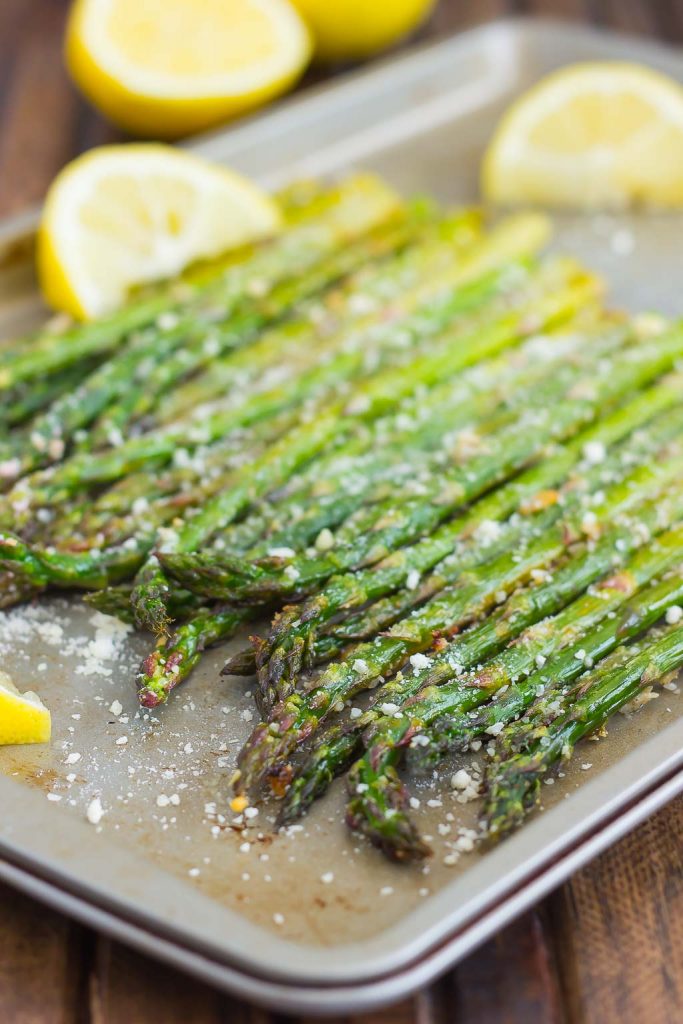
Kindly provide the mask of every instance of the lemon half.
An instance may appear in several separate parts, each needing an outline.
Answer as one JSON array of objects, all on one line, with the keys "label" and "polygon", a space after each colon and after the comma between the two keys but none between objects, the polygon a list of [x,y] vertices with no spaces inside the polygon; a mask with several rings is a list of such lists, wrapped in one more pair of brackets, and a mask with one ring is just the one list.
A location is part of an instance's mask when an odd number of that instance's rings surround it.
[{"label": "lemon half", "polygon": [[72,77],[92,103],[112,120],[133,133],[154,138],[175,138],[201,130],[243,113],[282,93],[299,77],[311,55],[311,40],[306,26],[287,0],[76,0],[69,17],[66,39],[66,61]]},{"label": "lemon half", "polygon": [[96,148],[68,165],[55,180],[47,196],[38,237],[38,271],[43,294],[50,305],[80,318],[91,318],[119,307],[132,286],[172,276],[199,258],[209,257],[277,232],[281,223],[280,209],[269,196],[246,179],[218,165],[163,144],[132,144]]},{"label": "lemon half", "polygon": [[373,55],[394,44],[414,30],[428,17],[435,5],[436,0],[291,0],[311,28],[314,38],[316,59],[329,62],[362,59]]},{"label": "lemon half", "polygon": [[8,675],[0,670],[0,745],[23,744],[36,744],[49,742],[51,735],[51,716],[49,711],[34,692],[28,691],[22,694],[16,687]]},{"label": "lemon half", "polygon": [[483,165],[482,188],[487,199],[500,203],[535,203],[560,207],[619,208],[637,204],[665,207],[683,207],[683,88],[676,81],[641,65],[617,62],[597,62],[570,66],[548,76],[518,100],[505,114],[488,149]]}]

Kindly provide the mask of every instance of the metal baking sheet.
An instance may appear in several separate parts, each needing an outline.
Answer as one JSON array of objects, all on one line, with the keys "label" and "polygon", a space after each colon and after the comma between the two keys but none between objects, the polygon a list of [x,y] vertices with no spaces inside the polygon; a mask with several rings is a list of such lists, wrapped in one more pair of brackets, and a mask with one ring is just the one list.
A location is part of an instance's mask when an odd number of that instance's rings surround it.
[{"label": "metal baking sheet", "polygon": [[[302,831],[273,836],[271,808],[264,807],[246,836],[232,829],[225,786],[239,744],[249,731],[253,703],[243,680],[218,677],[227,649],[213,653],[161,713],[141,718],[131,687],[131,674],[147,642],[142,636],[116,639],[109,652],[101,624],[77,602],[51,598],[26,613],[0,614],[0,662],[22,686],[38,688],[53,710],[54,738],[50,748],[6,748],[0,751],[0,876],[137,946],[255,1001],[291,1011],[340,1013],[391,1001],[433,977],[683,787],[683,696],[666,691],[631,720],[619,716],[605,740],[585,745],[562,780],[546,790],[545,809],[495,851],[462,855],[454,866],[444,862],[459,828],[472,825],[477,808],[458,804],[447,782],[455,764],[420,789],[423,830],[433,835],[434,857],[424,869],[395,867],[346,832],[342,821],[343,781],[304,819]],[[480,154],[502,109],[540,75],[566,62],[607,57],[642,60],[683,80],[683,55],[663,47],[578,27],[546,22],[512,21],[478,29],[348,78],[233,130],[202,140],[195,148],[275,186],[302,175],[336,174],[353,166],[377,169],[404,190],[430,192],[445,200],[473,200]],[[678,251],[683,217],[606,217],[562,218],[553,243],[606,273],[615,303],[680,313],[683,277]],[[0,337],[7,337],[40,319],[30,262],[33,215],[0,230]],[[98,827],[86,822],[86,808],[98,796],[105,813]],[[451,814],[451,834],[438,833]]]}]

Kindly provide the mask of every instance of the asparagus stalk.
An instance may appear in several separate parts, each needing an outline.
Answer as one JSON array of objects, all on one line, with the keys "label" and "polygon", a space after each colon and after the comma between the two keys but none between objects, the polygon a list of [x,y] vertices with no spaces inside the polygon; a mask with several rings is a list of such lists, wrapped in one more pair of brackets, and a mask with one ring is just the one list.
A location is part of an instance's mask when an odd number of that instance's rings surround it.
[{"label": "asparagus stalk", "polygon": [[[161,558],[173,577],[207,596],[220,597],[230,594],[237,600],[258,604],[282,595],[280,583],[290,592],[305,593],[328,575],[363,561],[369,550],[377,551],[392,544],[391,531],[397,531],[396,523],[386,526],[387,540],[377,522],[386,524],[392,508],[408,516],[412,508],[410,496],[416,489],[421,506],[430,486],[435,502],[452,484],[454,492],[463,477],[470,475],[469,463],[448,474],[445,459],[463,459],[457,448],[431,454],[425,450],[434,432],[440,435],[446,427],[466,424],[478,430],[478,442],[491,453],[497,444],[509,441],[509,424],[520,409],[531,410],[541,394],[548,405],[564,393],[593,360],[592,356],[585,364],[559,367],[548,384],[546,366],[527,369],[516,378],[513,372],[508,373],[510,393],[502,408],[496,392],[474,397],[429,420],[427,427],[421,427],[411,443],[403,432],[388,448],[396,448],[397,465],[386,447],[383,451],[391,481],[381,475],[377,486],[374,475],[364,476],[357,461],[346,490],[343,475],[337,482],[341,495],[336,490],[318,502],[309,502],[301,521],[290,523],[278,536],[269,538],[263,543],[257,564],[212,552],[199,556]],[[266,556],[279,540],[292,554],[315,538],[323,527],[345,521],[333,550],[328,556],[301,555],[294,574],[289,569],[271,571],[283,562],[282,555]],[[357,508],[366,512],[358,521],[347,518]],[[397,499],[394,489],[402,480],[403,494]],[[447,501],[442,501],[442,517],[449,511]],[[382,501],[382,493],[388,489],[390,495]],[[372,533],[365,529],[367,520]],[[381,458],[373,463],[381,466]]]},{"label": "asparagus stalk", "polygon": [[[84,602],[102,613],[116,617],[129,624],[134,624],[130,605],[131,583],[123,583],[116,586],[109,586],[103,589],[84,594]],[[186,620],[202,610],[203,606],[201,598],[184,591],[176,591],[169,597],[169,613],[174,620]]]},{"label": "asparagus stalk", "polygon": [[161,640],[157,647],[143,662],[138,678],[138,698],[143,707],[151,709],[166,701],[172,689],[188,675],[200,660],[203,650],[228,638],[248,616],[248,611],[231,608],[223,608],[216,611],[205,609],[177,628],[174,634],[166,644]]},{"label": "asparagus stalk", "polygon": [[[346,554],[347,564],[359,564],[371,549],[377,562],[388,551],[422,533],[426,534],[462,504],[475,498],[493,483],[503,479],[526,462],[552,438],[573,433],[596,413],[613,388],[624,390],[636,364],[626,354],[621,369],[615,364],[611,373],[600,381],[602,400],[571,399],[548,408],[542,415],[533,415],[531,427],[523,421],[501,438],[498,451],[490,445],[488,453],[466,464],[461,470],[445,476],[443,492],[432,495],[428,505],[417,504],[418,516],[410,506],[385,530],[366,535]],[[302,610],[295,607],[278,621],[271,635],[259,649],[257,662],[262,669],[261,677],[264,694],[281,691],[285,694],[292,688],[293,677],[304,662],[316,625],[340,611],[379,597],[388,590],[405,582],[408,572],[422,572],[450,553],[468,524],[461,517],[421,542],[390,557],[380,572],[340,575]],[[209,590],[203,577],[220,573],[220,567],[210,565],[204,569],[203,558],[195,556],[189,559],[165,559],[168,569],[183,586],[219,597],[232,592],[233,599],[242,594],[234,585],[234,574],[230,574],[230,588]],[[340,566],[341,556],[336,550],[332,557],[290,562],[296,571],[295,586],[303,588],[305,567],[312,582],[331,576],[334,568]],[[488,521],[491,502],[481,511],[476,504],[469,516],[469,526]],[[506,511],[505,501],[518,498],[520,488],[516,485],[507,495],[497,491],[499,505]],[[259,567],[246,585],[263,587],[264,571]],[[199,564],[203,574],[200,586],[195,575]],[[284,633],[286,641],[278,642]]]},{"label": "asparagus stalk", "polygon": [[[277,355],[281,362],[304,358],[310,362],[325,339],[343,337],[344,331],[373,323],[386,314],[388,303],[443,269],[473,244],[480,234],[480,216],[473,210],[458,211],[435,221],[433,210],[427,213],[413,204],[402,222],[386,226],[335,254],[317,270],[322,283],[338,281],[337,285],[306,304],[297,306],[296,318],[268,332],[256,346],[236,357],[212,359],[210,368],[157,403],[153,419],[157,422],[172,422],[191,408],[225,395],[233,387],[257,378],[261,369],[271,367]],[[152,394],[157,395],[167,390],[171,367],[158,367],[150,383]],[[132,399],[135,416],[139,417],[153,406],[152,400],[137,395]],[[183,352],[180,367],[183,377],[187,376],[186,356]]]},{"label": "asparagus stalk", "polygon": [[43,587],[34,585],[29,579],[22,575],[17,575],[7,571],[0,571],[0,609],[7,609],[26,602],[42,593]]},{"label": "asparagus stalk", "polygon": [[[298,403],[322,397],[335,385],[340,386],[364,372],[365,354],[362,347],[355,345],[351,351],[344,351],[276,385],[238,399],[226,409],[194,411],[188,418],[169,427],[132,438],[110,451],[102,453],[83,452],[72,457],[47,475],[35,478],[27,477],[18,488],[18,494],[27,494],[33,504],[62,500],[79,490],[108,482],[145,468],[160,468],[166,465],[181,444],[190,449],[227,437],[233,432],[278,414]],[[458,298],[459,304],[470,299],[469,294]],[[17,460],[13,459],[7,462],[8,467],[16,466]],[[482,292],[477,292],[473,298],[478,301]]]},{"label": "asparagus stalk", "polygon": [[[418,383],[431,383],[446,370],[453,372],[489,352],[502,349],[514,341],[508,330],[495,332],[493,338],[477,340],[484,352],[476,353],[474,344],[460,344],[457,350],[419,358],[404,367],[375,374],[355,393],[355,405],[347,410],[344,402],[334,404],[329,410],[293,431],[241,476],[237,475],[230,493],[223,492],[207,503],[202,512],[181,530],[173,547],[177,554],[196,550],[208,537],[231,522],[251,504],[285,481],[302,465],[318,455],[334,436],[349,432],[357,418],[373,419],[399,403],[402,397],[413,392]],[[165,628],[164,595],[169,591],[166,576],[156,560],[147,565],[133,596],[137,622],[158,631]],[[505,250],[512,238],[517,246],[521,245],[519,231],[502,229],[493,251]],[[568,296],[555,296],[556,304],[552,314],[556,317],[567,312]],[[585,297],[586,282],[582,282],[571,295],[571,304],[577,301],[577,290]],[[531,232],[521,232],[527,242],[527,233],[537,240],[536,222],[530,222]],[[479,266],[483,260],[481,256],[470,265]]]},{"label": "asparagus stalk", "polygon": [[[433,492],[434,507],[427,508],[427,502],[415,502],[410,507],[416,518],[411,520],[408,510],[382,533],[380,523],[390,512],[393,503],[380,504],[372,514],[375,524],[373,533],[357,539],[357,546],[343,555],[339,551],[324,558],[313,559],[310,563],[294,561],[288,566],[279,561],[274,569],[246,564],[243,570],[232,558],[227,571],[213,555],[206,560],[200,556],[185,559],[164,557],[164,561],[183,586],[203,592],[208,596],[220,598],[227,592],[234,598],[264,600],[278,594],[305,592],[305,588],[329,577],[340,565],[340,558],[346,557],[351,565],[368,558],[372,550],[379,559],[387,548],[411,538],[411,530],[427,528],[421,517],[433,524],[446,517],[453,508],[474,495],[474,484],[462,482],[463,470],[454,470]],[[417,381],[437,372],[431,356],[427,356],[396,372],[390,371],[378,375],[361,388],[367,401],[362,407],[364,416],[370,416],[376,408],[396,403],[400,392],[413,390]],[[538,448],[525,430],[518,429],[511,433],[517,444],[508,443],[505,456],[514,450],[514,459],[526,459]],[[570,310],[574,303],[583,299],[583,286],[579,295],[570,287],[565,294],[551,296],[547,313],[550,318]],[[478,485],[482,488],[497,480],[501,471],[501,455],[497,452],[488,458],[480,457],[481,475],[488,474]],[[344,430],[345,422],[338,419],[339,408],[314,423],[318,431],[325,429],[326,440],[334,430]],[[472,337],[472,346],[461,343],[453,357],[454,366],[473,357],[473,347],[482,342],[481,335]],[[581,398],[572,405],[571,416],[577,418],[580,405],[582,417],[588,408]],[[528,322],[525,314],[514,318],[517,332]],[[194,545],[182,544],[183,551],[194,551],[205,538],[198,538]],[[508,343],[514,339],[506,326],[505,339]],[[308,425],[296,433],[301,437],[311,429]],[[248,579],[240,589],[240,571]],[[501,344],[503,337],[496,328],[497,344]],[[229,498],[231,518],[238,513],[232,512],[233,496]],[[289,446],[290,438],[285,438],[285,444]],[[308,457],[316,454],[307,450]]]},{"label": "asparagus stalk", "polygon": [[[613,573],[593,591],[579,598],[550,620],[542,617],[561,607],[567,579],[572,587],[581,586],[580,565],[571,562],[545,585],[513,596],[499,613],[441,650],[434,662],[422,672],[414,672],[407,682],[390,683],[381,688],[370,712],[347,727],[332,726],[326,747],[319,756],[316,749],[293,779],[281,816],[282,821],[293,820],[325,789],[331,777],[346,768],[359,747],[360,735],[382,714],[378,709],[388,703],[399,710],[420,690],[422,695],[410,718],[410,738],[417,734],[419,720],[427,728],[438,714],[435,739],[433,729],[429,728],[430,745],[411,748],[412,760],[432,763],[437,755],[484,730],[480,723],[495,724],[509,711],[513,715],[521,697],[532,699],[543,673],[536,673],[527,684],[519,681],[508,698],[484,710],[481,719],[470,720],[469,711],[490,698],[490,690],[476,685],[477,675],[460,678],[474,665],[481,664],[507,641],[516,640],[501,657],[520,648],[526,650],[525,642],[538,633],[543,637],[548,653],[553,639],[558,647],[593,621],[598,621],[623,603],[636,588],[677,563],[683,553],[681,529],[661,535],[654,546],[636,554],[626,571]],[[382,750],[390,760],[405,739],[408,719],[390,723]],[[602,541],[602,561],[613,539]],[[584,554],[584,571],[591,571],[591,563]],[[573,653],[562,660],[571,667]]]},{"label": "asparagus stalk", "polygon": [[[565,523],[552,527],[520,552],[505,554],[492,562],[462,575],[457,585],[447,589],[401,623],[397,624],[373,642],[359,645],[345,662],[330,665],[307,693],[292,693],[274,708],[267,720],[256,727],[240,754],[238,761],[240,773],[235,783],[239,791],[251,789],[318,728],[328,715],[357,693],[370,687],[375,680],[397,670],[408,658],[429,648],[437,636],[451,635],[481,617],[537,571],[546,569],[563,554],[567,546],[581,535],[580,524],[574,538]],[[634,530],[633,522],[614,528],[583,556],[569,561],[566,573],[555,573],[554,589],[539,592],[565,602],[643,542],[642,526]],[[647,498],[639,510],[638,521],[650,530],[663,529],[679,515],[683,504],[683,488],[679,487],[662,499]],[[537,615],[548,613],[535,590],[529,607],[513,618],[520,630],[534,621]],[[604,509],[632,507],[634,498],[630,488],[621,483],[605,501]],[[644,497],[656,493],[666,480],[676,473],[676,459],[659,476],[655,466],[649,484],[642,480]]]},{"label": "asparagus stalk", "polygon": [[[471,724],[473,736],[475,730],[485,732],[492,726],[498,731],[497,723],[502,722],[506,728],[499,735],[499,747],[514,750],[523,744],[519,742],[527,733],[528,727],[535,717],[532,709],[527,719],[526,713],[538,699],[542,707],[587,669],[611,656],[621,644],[636,637],[659,621],[670,608],[678,607],[683,599],[683,581],[680,562],[678,567],[664,579],[646,586],[622,607],[615,617],[605,619],[599,626],[555,656],[545,671],[539,670],[521,681],[500,700],[483,709]],[[519,730],[509,726],[521,716]]]},{"label": "asparagus stalk", "polygon": [[[140,563],[140,541],[134,545],[124,544],[111,547],[103,551],[95,550],[77,555],[49,550],[33,549],[19,537],[7,531],[0,530],[0,566],[25,579],[33,585],[42,588],[48,585],[67,588],[90,589],[99,589],[128,578],[133,574]],[[147,547],[151,547],[153,535],[147,538]]]},{"label": "asparagus stalk", "polygon": [[[383,183],[369,175],[357,175],[312,200],[306,216],[300,217],[290,230],[269,244],[247,251],[246,258],[235,263],[234,258],[229,259],[226,267],[221,263],[205,272],[174,282],[96,322],[77,326],[57,336],[46,334],[33,339],[31,344],[4,358],[0,367],[0,388],[8,389],[23,381],[41,377],[76,364],[84,358],[106,354],[114,349],[132,332],[153,323],[164,314],[175,313],[186,318],[190,329],[198,318],[218,306],[223,309],[254,289],[254,282],[258,282],[259,293],[284,276],[295,276],[313,265],[324,255],[350,238],[357,221],[367,225],[367,209],[374,211],[378,219],[392,216],[398,208],[397,196]],[[170,330],[177,329],[177,321]],[[156,325],[163,332],[163,325]]]},{"label": "asparagus stalk", "polygon": [[[296,423],[299,414],[292,410],[203,450],[196,451],[190,459],[184,448],[178,451],[173,465],[164,470],[161,475],[143,471],[124,478],[93,501],[89,498],[77,497],[61,514],[52,530],[53,544],[69,549],[75,543],[77,549],[106,546],[120,542],[146,529],[152,517],[158,526],[166,526],[185,511],[201,505],[211,494],[229,484],[231,471],[262,454],[270,444]],[[26,523],[35,517],[29,505],[29,510],[15,511],[8,526],[25,536]]]},{"label": "asparagus stalk", "polygon": [[[619,431],[623,422],[627,430],[661,408],[666,408],[677,401],[679,381],[673,378],[638,398],[622,412],[618,410],[603,427],[599,423],[595,430],[595,442],[591,433],[555,453],[505,487],[498,490],[463,521],[447,525],[417,547],[397,551],[378,567],[380,571],[387,570],[386,579],[377,583],[378,590],[365,590],[366,575],[355,574],[332,580],[330,595],[325,591],[311,602],[312,607],[304,612],[304,622],[324,613],[315,606],[322,605],[330,617],[342,608],[348,609],[380,596],[395,586],[401,586],[411,570],[425,571],[452,551],[454,543],[461,531],[472,533],[483,520],[497,521],[564,475],[579,458],[583,444],[603,444],[601,438],[611,429]],[[229,595],[240,600],[255,600],[305,593],[307,585],[314,586],[343,567],[343,559],[348,558],[351,565],[361,561],[365,553],[361,546],[360,552],[333,552],[325,558],[295,558],[283,567],[281,560],[272,567],[262,561],[256,566],[235,564],[231,559],[229,572],[215,556],[166,557],[164,561],[175,579],[207,596],[222,599]],[[598,396],[603,404],[631,389],[637,382],[631,382],[632,362],[629,353],[616,369],[616,375],[597,382]],[[501,458],[494,452],[489,463],[498,470]],[[380,540],[376,533],[372,535],[373,547],[380,547]],[[386,512],[387,506],[380,506],[378,516]],[[451,509],[445,505],[444,519]],[[374,582],[375,572],[366,577]],[[334,588],[339,588],[339,596],[334,596]],[[432,510],[435,519],[440,510]]]},{"label": "asparagus stalk", "polygon": [[95,363],[89,360],[85,360],[75,366],[54,374],[45,380],[20,385],[11,394],[2,397],[4,405],[0,412],[0,423],[4,429],[10,428],[25,427],[27,421],[34,415],[53,403],[57,398],[70,393],[95,369]]},{"label": "asparagus stalk", "polygon": [[[181,347],[175,346],[164,359],[156,359],[150,370],[140,376],[116,405],[110,406],[93,432],[92,445],[107,444],[110,436],[117,436],[156,407],[159,398],[178,382],[212,363],[211,387],[205,387],[204,403],[216,394],[224,394],[237,384],[241,389],[278,361],[292,364],[297,349],[311,360],[321,339],[315,325],[307,317],[274,327],[267,335],[254,342],[257,333],[311,297],[323,291],[364,263],[374,261],[379,276],[384,272],[383,259],[408,242],[417,230],[416,217],[409,217],[396,223],[393,219],[328,256],[303,275],[280,282],[265,299],[252,301],[226,321],[209,325],[197,331]],[[472,212],[467,211],[450,219],[455,222],[450,242],[451,252],[472,242],[475,236]],[[224,370],[221,380],[216,379],[215,366],[221,359]]]},{"label": "asparagus stalk", "polygon": [[[323,519],[316,515],[318,505],[308,509],[308,515],[304,517],[303,523],[296,523],[282,532],[282,542],[289,544],[304,543],[319,532],[322,525],[329,525],[332,520],[327,509],[323,509]],[[172,674],[166,680],[155,664],[153,678],[148,683],[160,694],[170,692],[171,685],[177,685],[181,680],[180,669],[172,662]],[[214,627],[210,613],[202,611],[191,622],[191,635],[193,640],[204,629],[210,632]],[[359,493],[341,498],[337,495],[333,495],[334,511],[335,515],[343,517],[358,499]],[[400,436],[394,440],[405,459],[405,454],[404,439]],[[182,672],[183,680],[197,661],[187,660],[184,664],[187,671]],[[144,668],[141,674],[141,686],[146,693],[148,675]],[[547,371],[547,364],[535,370],[535,374],[543,376]],[[471,407],[461,406],[459,412],[467,417],[467,413]],[[174,649],[178,643],[173,637],[168,643]],[[485,408],[492,409],[490,402],[497,404],[494,396]],[[439,417],[439,428],[444,429],[443,417]],[[164,644],[160,644],[157,650],[165,650]],[[530,397],[527,392],[523,392],[523,396]]]},{"label": "asparagus stalk", "polygon": [[[292,281],[281,275],[289,269],[280,267],[273,280],[274,286],[264,298],[246,298],[227,307],[227,319],[222,307],[223,296],[214,296],[214,307],[205,318],[191,321],[166,314],[167,327],[160,336],[158,330],[148,331],[137,345],[134,341],[102,365],[75,393],[60,400],[33,425],[23,445],[6,452],[2,466],[14,466],[16,478],[43,465],[61,460],[70,439],[77,429],[87,424],[113,400],[135,391],[136,373],[141,375],[140,385],[147,395],[157,394],[165,384],[222,351],[241,347],[249,342],[259,328],[283,315],[295,302],[323,287],[329,277],[334,277],[341,261],[342,269],[356,250],[341,248],[342,256],[325,264],[316,263]],[[354,223],[354,229],[363,232],[385,219],[388,213],[385,194],[380,192],[377,209],[369,208],[367,222]]]},{"label": "asparagus stalk", "polygon": [[536,739],[528,751],[514,755],[493,767],[487,779],[488,790],[484,818],[489,837],[497,839],[516,828],[538,801],[542,781],[558,761],[569,758],[577,742],[603,725],[613,714],[631,701],[645,688],[664,681],[683,664],[683,627],[677,623],[645,637],[642,646],[636,645],[625,649],[626,662],[602,673],[600,667],[580,678],[573,689],[565,698],[560,709],[548,710],[547,718]]},{"label": "asparagus stalk", "polygon": [[[517,387],[522,380],[540,380],[569,357],[574,362],[576,353],[568,353],[567,338],[576,339],[576,329],[591,331],[582,343],[588,346],[595,337],[595,331],[608,329],[610,321],[572,324],[548,339],[540,359],[537,340],[499,358],[476,366],[417,399],[403,401],[399,411],[355,430],[349,440],[316,460],[299,477],[267,498],[243,521],[227,529],[220,538],[220,549],[259,558],[266,556],[272,547],[289,547],[298,550],[314,542],[323,528],[335,528],[347,519],[355,509],[382,499],[382,492],[416,470],[416,460],[420,460],[419,470],[424,471],[425,460],[447,462],[459,440],[453,433],[458,426],[472,427],[476,422],[479,433],[489,433],[509,420],[510,412],[524,400]],[[624,329],[611,324],[614,336]],[[345,538],[352,526],[350,522],[345,526]]]},{"label": "asparagus stalk", "polygon": [[[625,467],[654,454],[683,430],[683,411],[675,408],[680,393],[676,376],[648,389],[553,453],[543,461],[495,492],[496,514],[500,519],[526,503],[525,517],[550,503],[559,514],[566,509],[565,490],[571,496],[577,489],[576,472],[583,490],[590,490],[593,478],[603,482],[618,480]],[[342,607],[347,617],[328,626],[329,635],[318,636],[314,630],[310,647],[313,665],[335,657],[348,641],[371,638],[443,588],[452,577],[451,570],[459,571],[458,550],[464,545],[473,545],[492,555],[500,550],[498,542],[509,537],[512,543],[518,534],[489,516],[491,497],[476,502],[471,511],[445,527],[447,531],[443,562],[431,576],[421,577],[412,590],[405,587],[407,571],[403,563],[404,551],[396,552],[372,568],[370,576],[398,567],[402,571],[380,583],[380,593],[390,592],[391,596],[376,601],[357,614],[350,614],[357,602],[347,600]],[[251,675],[257,673],[256,650],[252,647],[238,653],[226,666],[225,674]],[[603,450],[607,452],[605,460],[585,473],[584,450]],[[481,535],[480,522],[493,524],[496,543],[488,530]],[[363,588],[364,572],[353,575],[354,587]],[[276,629],[274,623],[270,635],[271,641],[283,635],[284,630]],[[296,610],[296,618],[306,621],[305,604]],[[366,606],[372,592],[363,590],[362,603]],[[565,479],[563,490],[548,490]],[[420,543],[440,542],[438,530],[429,541]],[[283,623],[288,617],[287,611],[278,622]],[[508,502],[499,498],[507,492]],[[427,559],[427,570],[433,566]],[[437,563],[439,554],[432,556]]]},{"label": "asparagus stalk", "polygon": [[[389,352],[395,339],[396,326],[382,325],[368,336],[361,331],[348,352],[341,352],[337,358],[276,387],[257,394],[253,399],[207,417],[202,410],[200,416],[128,441],[110,453],[92,455],[84,453],[68,460],[51,477],[46,492],[34,492],[34,502],[42,499],[49,501],[74,490],[113,480],[147,465],[158,466],[166,464],[180,443],[193,447],[227,435],[231,431],[269,416],[322,390],[361,374],[365,366],[365,349],[369,345]],[[403,297],[403,310],[408,319],[404,326],[413,343],[428,336],[438,334],[459,316],[505,285],[510,276],[494,270],[516,250],[522,254],[534,249],[545,237],[546,221],[522,218],[501,226],[446,273]],[[438,349],[432,360],[436,372],[442,349]],[[346,403],[335,403],[339,415]],[[445,360],[453,346],[445,344]],[[505,344],[496,338],[494,349]],[[400,376],[405,367],[398,367],[395,372]],[[29,480],[27,490],[31,493],[33,482]]]},{"label": "asparagus stalk", "polygon": [[[447,681],[455,665],[468,667],[495,653],[496,643],[510,635],[510,620],[524,610],[530,596],[513,597],[505,607],[506,627],[500,629],[495,614],[481,629],[473,631],[472,642],[460,640],[453,641],[454,657],[448,650],[430,675],[413,674],[413,685],[402,682],[397,689],[392,682],[381,688],[370,712],[348,724],[333,724],[320,744],[311,752],[293,778],[280,815],[280,823],[287,823],[302,814],[313,800],[324,792],[333,777],[346,769],[359,751],[361,734],[380,714],[378,708],[387,703],[401,707],[417,690],[430,683],[443,687],[438,699],[448,696]],[[636,555],[625,571],[616,573],[597,585],[594,591],[576,600],[564,612],[528,628],[500,658],[522,649],[532,659],[549,656],[549,652],[529,651],[529,640],[538,632],[546,645],[551,637],[559,646],[569,644],[573,635],[586,625],[585,614],[609,615],[634,589],[674,565],[683,552],[680,547],[683,537],[679,530],[658,537],[654,547]],[[499,721],[507,721],[531,700],[540,685],[547,685],[547,671],[539,670],[526,681],[518,677],[505,699],[489,705],[474,719],[457,705],[462,694],[459,681],[453,685],[454,709],[428,729],[429,744],[408,748],[411,764],[434,766],[448,749],[466,747],[471,740]],[[317,658],[324,661],[329,655],[336,656],[357,630],[345,628],[342,622],[341,636],[319,637]],[[232,658],[225,667],[224,674],[253,674],[255,667],[253,652],[245,651]],[[469,708],[489,699],[490,692],[487,688],[473,689],[475,676],[468,680]],[[552,661],[553,669],[562,661],[563,671],[579,665],[573,655],[582,645],[577,641],[566,656],[558,656]],[[652,598],[652,607],[660,607],[663,602]],[[676,600],[677,589],[674,584],[672,601]],[[571,625],[560,632],[564,620]],[[380,629],[372,628],[369,635],[376,635]],[[483,669],[484,675],[494,662],[490,662]],[[586,657],[597,657],[588,649]],[[630,619],[636,618],[635,605]]]},{"label": "asparagus stalk", "polygon": [[[380,719],[370,728],[365,755],[354,765],[349,777],[350,800],[347,820],[352,827],[364,833],[389,856],[398,860],[420,858],[425,854],[424,844],[408,814],[407,794],[396,771],[403,749],[433,723],[444,716],[465,715],[488,697],[489,693],[463,674],[468,666],[462,664],[457,642],[440,654],[437,662],[421,677],[425,687],[405,702],[399,716]],[[590,584],[610,562],[617,531],[608,532],[595,548],[557,572],[551,582],[523,593],[512,599],[505,611],[504,630],[507,635],[519,636],[521,629],[537,622]],[[575,613],[587,627],[602,617],[600,603],[591,594],[567,615],[559,616],[561,628]],[[642,509],[638,521],[650,530],[657,522],[657,508],[655,502]],[[632,524],[616,538],[625,552],[631,542],[630,551],[637,545]],[[670,507],[674,515],[681,515],[683,491]],[[680,559],[680,547],[676,550],[675,558]],[[680,530],[675,538],[680,546]],[[495,624],[495,631],[500,633],[500,624]],[[622,564],[623,557],[612,561]]]},{"label": "asparagus stalk", "polygon": [[[409,793],[400,781],[396,769],[405,746],[418,741],[435,717],[455,708],[461,717],[469,709],[475,708],[480,699],[475,691],[465,680],[453,684],[426,687],[404,701],[401,712],[396,713],[396,721],[380,718],[371,726],[367,752],[352,766],[348,782],[350,798],[347,815],[348,825],[364,834],[390,858],[396,860],[419,860],[429,852],[409,814]],[[311,776],[303,780],[311,787]],[[583,665],[574,658],[581,672]]]}]

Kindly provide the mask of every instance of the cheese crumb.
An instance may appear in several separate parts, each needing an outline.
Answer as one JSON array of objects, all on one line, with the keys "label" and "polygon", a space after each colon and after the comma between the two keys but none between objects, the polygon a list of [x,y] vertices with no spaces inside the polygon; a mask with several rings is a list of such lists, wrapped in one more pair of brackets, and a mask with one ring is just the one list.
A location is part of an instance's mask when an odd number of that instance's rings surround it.
[{"label": "cheese crumb", "polygon": [[408,590],[414,590],[418,587],[420,580],[420,574],[418,570],[412,569],[408,574],[406,580],[406,586]]},{"label": "cheese crumb", "polygon": [[86,816],[89,823],[93,825],[97,825],[101,822],[104,812],[101,801],[99,797],[95,797],[89,804],[86,812]]},{"label": "cheese crumb", "polygon": [[284,547],[275,547],[268,550],[268,556],[276,558],[291,558],[295,557],[296,553],[293,548],[282,546]]},{"label": "cheese crumb", "polygon": [[335,536],[329,528],[323,528],[318,535],[315,542],[315,547],[318,551],[323,553],[332,549],[335,544]]},{"label": "cheese crumb", "polygon": [[474,783],[471,775],[466,770],[461,768],[451,777],[451,787],[460,790],[466,790]]},{"label": "cheese crumb", "polygon": [[606,449],[604,443],[597,441],[591,441],[583,445],[583,455],[587,462],[592,465],[597,465],[604,461],[606,454]]}]

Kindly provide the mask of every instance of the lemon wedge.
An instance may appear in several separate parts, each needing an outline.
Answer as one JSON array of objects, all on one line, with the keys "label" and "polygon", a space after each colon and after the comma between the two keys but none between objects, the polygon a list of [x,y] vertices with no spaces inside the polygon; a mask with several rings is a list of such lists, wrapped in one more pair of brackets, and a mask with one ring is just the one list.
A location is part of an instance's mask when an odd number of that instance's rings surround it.
[{"label": "lemon wedge", "polygon": [[16,687],[8,675],[0,670],[0,745],[21,744],[36,744],[49,742],[51,735],[51,716],[49,711],[34,692],[28,691],[22,694]]},{"label": "lemon wedge", "polygon": [[683,207],[683,88],[676,81],[641,65],[616,62],[597,62],[570,66],[548,76],[523,96],[505,114],[484,157],[482,189],[487,199],[499,203],[535,203],[560,207],[621,208],[636,204],[660,207]]},{"label": "lemon wedge", "polygon": [[38,273],[44,297],[51,306],[80,318],[91,318],[120,306],[132,286],[174,275],[188,264],[275,233],[280,228],[281,214],[272,199],[249,181],[227,169],[161,143],[99,147],[76,159],[59,174],[48,192],[38,236]]},{"label": "lemon wedge", "polygon": [[71,11],[66,33],[66,59],[71,75],[90,101],[112,120],[135,134],[160,138],[174,138],[206,128],[250,110],[287,89],[299,76],[310,59],[311,41],[307,27],[287,0],[77,0]]},{"label": "lemon wedge", "polygon": [[424,21],[435,6],[435,0],[329,0],[291,0],[307,23],[313,34],[315,45],[315,57],[322,61],[356,60],[368,57],[390,46],[415,29]]}]

